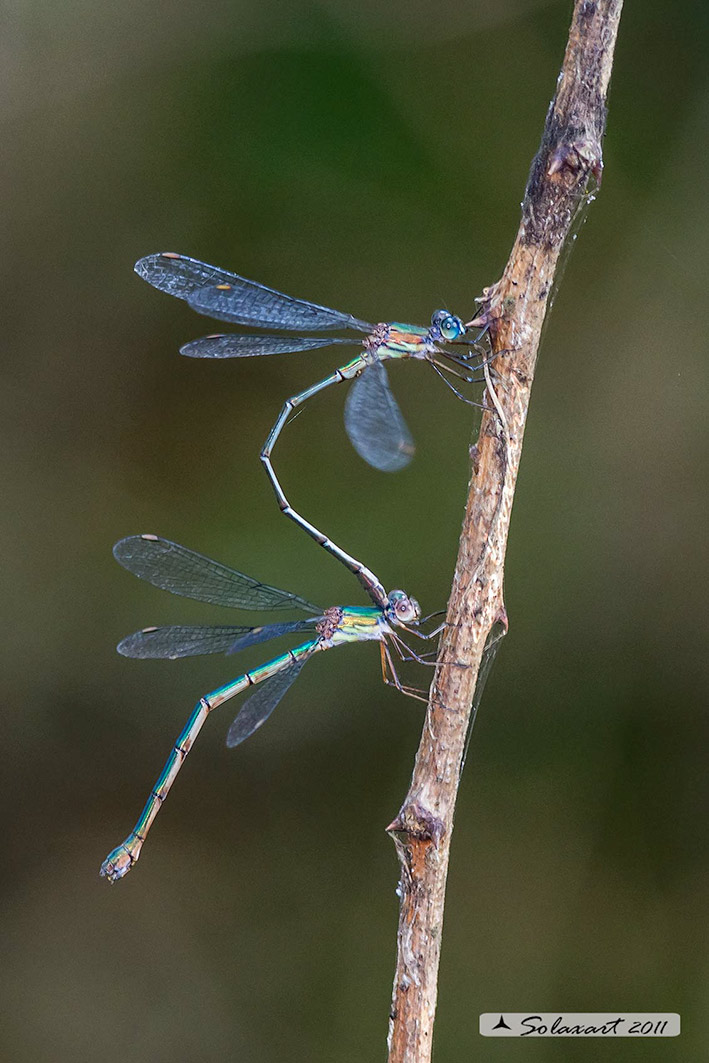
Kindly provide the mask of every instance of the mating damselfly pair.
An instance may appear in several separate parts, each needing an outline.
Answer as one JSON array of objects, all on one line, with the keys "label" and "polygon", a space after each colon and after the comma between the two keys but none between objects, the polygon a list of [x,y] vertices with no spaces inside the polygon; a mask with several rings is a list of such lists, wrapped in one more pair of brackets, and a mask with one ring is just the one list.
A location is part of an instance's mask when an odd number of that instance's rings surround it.
[{"label": "mating damselfly pair", "polygon": [[[421,693],[400,682],[394,657],[430,665],[427,654],[417,654],[399,632],[425,640],[434,638],[440,629],[424,633],[417,601],[399,589],[388,593],[372,571],[335,544],[291,507],[275,474],[270,454],[283,427],[295,408],[330,385],[346,380],[354,381],[345,406],[345,426],[356,451],[375,468],[394,472],[409,463],[414,450],[411,435],[390,389],[384,364],[388,360],[418,359],[427,362],[459,397],[470,402],[447,377],[451,375],[465,383],[475,382],[477,343],[466,344],[467,351],[453,354],[445,348],[462,342],[468,326],[446,310],[435,311],[429,328],[394,323],[376,325],[304,300],[296,299],[235,275],[178,254],[165,253],[140,259],[135,268],[139,275],[161,290],[187,301],[194,310],[217,319],[260,328],[321,331],[337,329],[365,333],[360,354],[319,382],[286,400],[260,454],[282,511],[356,575],[372,599],[372,606],[320,608],[292,593],[277,589],[155,535],[131,536],[115,544],[114,556],[128,570],[163,590],[209,603],[244,610],[299,612],[304,618],[256,626],[174,626],[146,628],[120,641],[118,652],[137,658],[175,658],[212,653],[232,653],[280,636],[307,633],[307,640],[202,697],[181,732],[131,834],[105,859],[100,872],[113,883],[123,877],[137,860],[146,835],[210,711],[252,686],[260,685],[242,707],[228,731],[227,746],[238,746],[265,722],[296,679],[304,665],[315,653],[348,643],[378,641],[383,679],[403,693],[418,697]],[[322,337],[264,334],[219,334],[192,341],[180,350],[187,356],[209,358],[248,357],[287,353],[357,341],[351,337]]]}]

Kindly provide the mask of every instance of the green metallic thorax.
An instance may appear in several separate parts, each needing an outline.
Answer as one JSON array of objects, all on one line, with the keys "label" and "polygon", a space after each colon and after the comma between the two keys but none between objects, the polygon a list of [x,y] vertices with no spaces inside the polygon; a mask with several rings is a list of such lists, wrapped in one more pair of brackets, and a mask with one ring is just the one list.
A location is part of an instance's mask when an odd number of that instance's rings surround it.
[{"label": "green metallic thorax", "polygon": [[376,351],[377,357],[382,360],[389,358],[396,358],[403,359],[412,357],[424,358],[433,347],[428,328],[399,323],[392,323],[386,326],[386,330]]},{"label": "green metallic thorax", "polygon": [[350,607],[342,609],[342,616],[338,628],[332,637],[332,644],[334,645],[365,640],[380,640],[390,629],[383,612],[379,609],[371,607]]},{"label": "green metallic thorax", "polygon": [[[378,325],[373,333],[364,341],[364,351],[338,369],[334,375],[338,379],[352,379],[358,375],[366,365],[373,361],[383,361],[395,359],[424,358],[436,349],[435,343],[431,337],[429,329],[400,323],[395,323],[388,325]],[[334,381],[330,378],[308,391],[308,397],[325,386]]]},{"label": "green metallic thorax", "polygon": [[395,322],[388,325],[389,333],[388,344],[398,348],[409,350],[412,354],[421,347],[422,343],[428,343],[430,329],[425,327],[409,325],[409,324]]}]

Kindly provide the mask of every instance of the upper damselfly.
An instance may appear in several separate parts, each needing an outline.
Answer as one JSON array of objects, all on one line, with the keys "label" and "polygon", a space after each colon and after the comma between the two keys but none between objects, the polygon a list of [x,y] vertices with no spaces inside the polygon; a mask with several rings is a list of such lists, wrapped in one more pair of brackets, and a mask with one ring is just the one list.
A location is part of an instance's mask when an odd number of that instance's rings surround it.
[{"label": "upper damselfly", "polygon": [[[459,398],[471,402],[448,377],[476,383],[474,358],[481,352],[476,341],[465,340],[468,325],[446,310],[436,310],[428,327],[397,323],[372,323],[302,299],[292,297],[235,274],[176,253],[168,252],[146,256],[135,264],[136,273],[156,288],[184,300],[197,312],[219,320],[266,329],[276,329],[350,332],[349,336],[333,337],[275,334],[223,334],[206,336],[183,345],[181,352],[185,356],[216,359],[281,354],[338,345],[362,344],[362,352],[320,381],[286,400],[260,454],[282,511],[357,575],[374,602],[381,607],[387,602],[386,590],[376,576],[355,558],[343,550],[291,507],[276,475],[271,456],[278,437],[292,412],[323,389],[345,380],[354,380],[345,404],[345,428],[356,450],[369,464],[383,471],[395,472],[409,464],[415,450],[413,439],[391,390],[384,362],[388,360],[421,360],[428,364]],[[456,344],[467,349],[453,352],[446,348]]]}]

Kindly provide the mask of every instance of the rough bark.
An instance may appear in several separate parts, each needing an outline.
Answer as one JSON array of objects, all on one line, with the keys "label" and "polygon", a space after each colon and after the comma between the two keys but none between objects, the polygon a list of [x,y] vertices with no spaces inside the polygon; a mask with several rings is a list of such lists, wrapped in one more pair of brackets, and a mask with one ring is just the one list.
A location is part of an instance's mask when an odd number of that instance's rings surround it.
[{"label": "rough bark", "polygon": [[445,894],[454,811],[474,695],[486,640],[496,623],[507,624],[503,593],[504,564],[513,500],[539,342],[563,248],[591,181],[600,184],[607,93],[623,0],[576,0],[568,42],[555,94],[548,111],[539,151],[533,160],[523,202],[520,227],[502,278],[484,293],[479,321],[489,325],[494,358],[478,441],[471,449],[472,472],[445,630],[410,788],[397,818],[389,825],[400,863],[400,904],[396,970],[389,1033],[389,1063],[427,1063],[431,1058]]}]

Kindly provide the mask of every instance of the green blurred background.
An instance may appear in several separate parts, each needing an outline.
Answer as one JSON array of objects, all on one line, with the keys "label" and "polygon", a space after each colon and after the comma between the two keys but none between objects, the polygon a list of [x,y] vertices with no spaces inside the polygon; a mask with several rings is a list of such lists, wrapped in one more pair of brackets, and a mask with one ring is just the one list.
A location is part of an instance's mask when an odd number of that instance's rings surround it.
[{"label": "green blurred background", "polygon": [[[3,39],[3,606],[3,798],[0,1051],[2,1061],[355,1061],[383,1059],[394,955],[397,863],[385,829],[405,794],[422,721],[420,706],[381,686],[374,646],[328,655],[309,667],[266,729],[233,754],[223,744],[230,711],[209,721],[132,875],[114,889],[98,878],[100,860],[128,831],[196,698],[264,655],[174,662],[126,662],[113,651],[120,636],[150,623],[229,621],[225,613],[163,594],[129,576],[111,560],[111,543],[130,532],[157,532],[323,603],[365,604],[357,582],[278,513],[256,455],[284,398],[330,371],[338,355],[313,352],[253,362],[210,364],[179,358],[178,345],[215,327],[135,277],[131,264],[148,251],[177,250],[369,319],[425,321],[439,304],[468,316],[481,289],[498,278],[517,227],[519,202],[563,53],[571,4],[525,0],[418,3],[329,0],[99,3],[18,1],[5,7]],[[505,589],[512,627],[490,680],[463,780],[454,840],[441,975],[436,1060],[596,1060],[599,1042],[481,1042],[476,1027],[481,1010],[680,1010],[683,1037],[652,1048],[654,1059],[697,1060],[707,1040],[706,825],[706,275],[709,102],[707,10],[704,0],[644,0],[625,9],[612,84],[603,187],[566,272],[541,352],[510,538]],[[478,420],[419,364],[390,374],[419,446],[415,463],[396,478],[372,471],[351,451],[342,426],[343,388],[307,405],[276,456],[283,483],[300,510],[394,586],[405,585],[429,611],[446,603],[466,491],[467,449]],[[607,1059],[645,1060],[651,1051],[628,1039],[602,1050]]]}]

